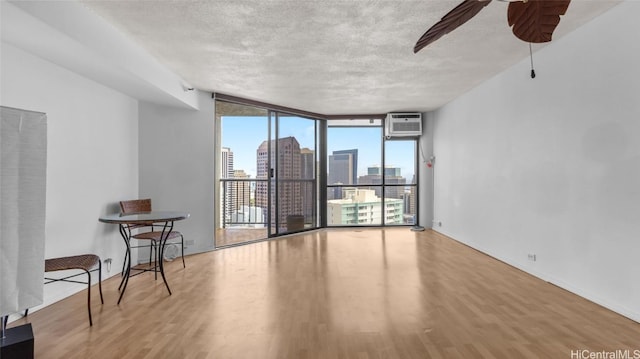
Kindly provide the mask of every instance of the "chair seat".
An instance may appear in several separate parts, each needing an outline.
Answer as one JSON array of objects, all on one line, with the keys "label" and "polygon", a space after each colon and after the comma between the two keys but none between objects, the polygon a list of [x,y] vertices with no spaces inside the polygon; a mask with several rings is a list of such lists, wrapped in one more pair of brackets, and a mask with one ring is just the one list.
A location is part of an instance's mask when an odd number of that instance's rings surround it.
[{"label": "chair seat", "polygon": [[[147,240],[152,242],[148,244],[144,242],[141,247],[149,246],[153,249],[157,251],[155,247],[162,240],[162,231],[154,231],[155,229],[168,228],[159,223],[148,222],[128,225],[126,228],[131,238],[139,240]],[[120,201],[121,213],[127,214],[152,211],[151,198],[143,199]],[[173,241],[177,239],[181,240],[181,254],[183,265],[185,268],[184,251],[184,237],[179,231],[171,231],[167,239]],[[124,266],[127,262],[129,252],[125,252],[125,260],[123,264],[123,274],[125,270]],[[148,232],[143,232],[132,235],[131,231],[135,229],[139,231],[150,231]],[[152,250],[149,250],[149,262],[152,262]],[[141,227],[152,227],[146,229]]]},{"label": "chair seat", "polygon": [[[162,238],[163,232],[161,231],[154,231],[150,232],[146,232],[137,234],[132,236],[133,238],[138,239],[142,239],[149,240],[158,241]],[[181,233],[177,231],[172,231],[169,235],[167,239],[174,239],[179,237],[183,237]]]},{"label": "chair seat", "polygon": [[81,255],[64,257],[48,259],[45,260],[45,272],[49,272],[56,271],[72,269],[79,269],[87,271],[99,265],[100,265],[100,259],[97,255],[87,254],[85,255]]},{"label": "chair seat", "polygon": [[104,304],[101,282],[101,261],[99,256],[92,254],[83,254],[85,255],[80,255],[46,259],[45,262],[45,272],[50,272],[74,269],[79,270],[83,270],[87,275],[87,282],[83,282],[69,279],[84,273],[70,275],[63,278],[50,278],[45,276],[46,284],[54,282],[63,282],[82,283],[87,284],[87,306],[90,326],[92,326],[91,303],[91,271],[98,271],[98,281],[101,303]]}]

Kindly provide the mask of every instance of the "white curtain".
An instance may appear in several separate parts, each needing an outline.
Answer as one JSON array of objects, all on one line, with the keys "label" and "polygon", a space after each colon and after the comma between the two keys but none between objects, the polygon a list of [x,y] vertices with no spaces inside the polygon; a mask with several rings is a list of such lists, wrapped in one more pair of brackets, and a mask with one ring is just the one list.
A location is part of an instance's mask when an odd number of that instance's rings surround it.
[{"label": "white curtain", "polygon": [[43,286],[45,229],[46,165],[47,137],[46,114],[4,107],[0,107],[1,112],[0,129],[0,315],[5,316],[42,304],[43,298]]}]

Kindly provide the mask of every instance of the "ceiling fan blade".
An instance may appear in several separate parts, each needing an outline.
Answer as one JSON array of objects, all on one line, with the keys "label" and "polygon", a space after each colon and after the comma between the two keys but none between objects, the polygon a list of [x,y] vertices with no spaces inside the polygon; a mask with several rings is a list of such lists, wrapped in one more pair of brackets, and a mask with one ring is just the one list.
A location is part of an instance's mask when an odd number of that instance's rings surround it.
[{"label": "ceiling fan blade", "polygon": [[416,53],[428,45],[465,23],[472,18],[491,2],[491,0],[465,0],[444,16],[441,20],[426,31],[424,35],[419,39],[414,48],[414,53]]},{"label": "ceiling fan blade", "polygon": [[534,43],[541,43],[551,41],[553,33],[560,21],[560,16],[565,14],[569,6],[570,0],[529,0],[525,2],[510,2],[508,9],[508,23],[512,28],[514,35],[525,42]]}]

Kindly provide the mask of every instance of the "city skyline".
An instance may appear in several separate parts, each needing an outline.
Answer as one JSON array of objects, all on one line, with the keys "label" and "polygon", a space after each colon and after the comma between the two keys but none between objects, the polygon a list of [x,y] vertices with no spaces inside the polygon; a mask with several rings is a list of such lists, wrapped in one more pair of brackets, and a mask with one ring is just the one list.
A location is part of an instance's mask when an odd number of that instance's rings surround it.
[{"label": "city skyline", "polygon": [[[301,229],[307,224],[313,225],[316,217],[316,182],[314,178],[315,152],[307,148],[302,148],[295,137],[291,136],[273,140],[264,140],[255,151],[255,158],[257,169],[256,181],[252,191],[247,181],[229,182],[225,185],[226,190],[223,221],[227,222],[233,218],[233,225],[240,224],[238,220],[247,218],[254,211],[248,202],[256,208],[263,208],[262,214],[271,213],[270,225],[281,231]],[[358,149],[347,149],[334,151],[329,157],[329,185],[341,185],[332,189],[327,197],[328,215],[332,225],[385,223],[390,224],[412,223],[413,219],[411,208],[414,201],[415,192],[406,187],[407,181],[401,174],[401,167],[375,165],[367,167],[366,174],[359,176],[355,182],[354,164],[358,162]],[[244,170],[233,168],[235,154],[229,147],[223,147],[221,153],[224,172],[222,178],[230,178],[249,179]],[[266,181],[273,176],[270,163],[278,162],[276,172],[281,181]],[[269,193],[276,193],[278,201],[272,201],[269,197]],[[252,194],[247,201],[247,188]],[[365,186],[359,188],[352,185]]]},{"label": "city skyline", "polygon": [[[242,169],[252,178],[257,178],[257,165],[255,155],[255,151],[266,139],[268,132],[268,122],[266,117],[254,116],[223,116],[222,135],[222,147],[230,148],[234,153],[234,169]],[[380,166],[382,162],[381,149],[383,128],[379,127],[351,128],[330,127],[328,135],[327,154],[348,150],[358,149],[358,157],[356,165],[356,172],[357,176],[367,175],[368,167]],[[295,137],[301,147],[316,151],[314,121],[295,117],[280,117],[280,138],[289,137]],[[386,161],[385,166],[400,168],[403,176],[409,181],[414,176],[415,165],[413,156],[407,156],[408,146],[401,141],[388,141],[386,152]]]}]

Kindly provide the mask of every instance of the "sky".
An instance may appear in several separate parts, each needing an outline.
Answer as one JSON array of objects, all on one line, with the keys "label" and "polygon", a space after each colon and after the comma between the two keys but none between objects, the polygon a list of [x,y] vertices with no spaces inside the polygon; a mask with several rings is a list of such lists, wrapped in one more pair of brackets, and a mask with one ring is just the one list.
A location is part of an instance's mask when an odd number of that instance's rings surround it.
[{"label": "sky", "polygon": [[[238,117],[222,117],[222,146],[230,148],[234,155],[234,170],[242,169],[254,179],[256,175],[256,150],[267,137],[268,123],[266,117]],[[381,164],[381,139],[383,132],[381,127],[359,128],[329,127],[328,132],[328,155],[337,150],[358,149],[358,176],[366,174],[368,167]],[[401,167],[401,174],[409,182],[413,176],[415,160],[413,141],[387,141],[386,156],[386,166]],[[314,120],[294,117],[281,117],[279,127],[280,137],[293,136],[300,143],[300,147],[314,149]]]}]

